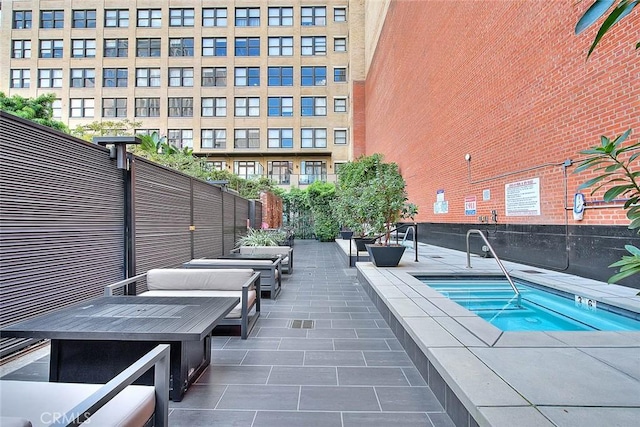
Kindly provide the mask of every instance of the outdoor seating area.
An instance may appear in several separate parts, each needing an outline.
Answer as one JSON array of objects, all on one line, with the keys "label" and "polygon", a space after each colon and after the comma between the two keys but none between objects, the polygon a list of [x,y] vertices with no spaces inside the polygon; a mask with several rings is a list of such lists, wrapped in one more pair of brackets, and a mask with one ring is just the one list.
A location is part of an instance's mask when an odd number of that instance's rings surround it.
[{"label": "outdoor seating area", "polygon": [[[380,269],[367,262],[349,267],[343,242],[299,241],[296,274],[284,276],[278,299],[263,299],[259,316],[246,340],[234,334],[208,336],[210,358],[178,399],[169,402],[169,426],[217,425],[249,427],[311,425],[350,427],[369,425],[437,426],[478,426],[549,425],[584,426],[587,418],[603,425],[610,419],[623,426],[632,425],[640,409],[632,402],[640,391],[640,372],[634,371],[633,352],[640,351],[639,332],[582,335],[594,344],[574,342],[571,334],[505,333],[495,337],[501,343],[494,349],[488,329],[445,304],[441,308],[462,317],[452,320],[421,299],[426,292],[407,282],[409,272],[437,272],[451,274],[465,272],[464,253],[421,244],[417,263],[411,250],[406,252],[398,268]],[[615,379],[622,392],[573,391],[574,400],[554,398],[556,386],[548,388],[550,378],[541,383],[527,374],[527,386],[510,372],[510,358],[504,359],[505,370],[495,365],[490,352],[523,352],[528,356],[548,353],[556,365],[568,361],[562,352],[573,351],[580,365],[591,368],[601,387]],[[2,380],[45,381],[54,353],[54,345],[38,350],[10,370],[2,366]],[[165,287],[192,288],[194,279],[177,279],[172,275],[204,273],[208,270],[162,269],[147,276],[151,292],[174,292]],[[497,271],[493,260],[474,257],[475,273]],[[526,369],[543,378],[549,366],[529,359]],[[605,368],[600,360],[607,355],[617,354],[617,365]],[[477,384],[465,374],[468,365],[483,376]],[[491,368],[493,377],[479,360],[474,361],[460,352],[472,352]],[[553,277],[569,284],[580,279],[566,274]],[[640,300],[624,297],[640,311]],[[222,268],[210,276],[228,274]],[[523,267],[509,262],[509,268],[515,270]],[[124,299],[147,297],[113,296]],[[606,410],[595,411],[595,406],[604,406]],[[520,394],[531,403],[515,398]]]}]

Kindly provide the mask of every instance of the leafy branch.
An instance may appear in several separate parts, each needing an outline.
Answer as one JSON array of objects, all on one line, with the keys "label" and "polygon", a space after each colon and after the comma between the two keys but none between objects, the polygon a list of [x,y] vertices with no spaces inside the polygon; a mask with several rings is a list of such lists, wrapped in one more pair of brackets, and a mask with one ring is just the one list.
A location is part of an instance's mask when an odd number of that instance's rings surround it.
[{"label": "leafy branch", "polygon": [[[618,22],[630,14],[633,10],[640,2],[639,0],[620,0],[619,2],[608,15],[603,22],[596,35],[588,52],[587,57],[588,58],[606,33]],[[592,25],[608,12],[615,3],[615,0],[596,0],[587,10],[580,19],[576,25],[574,34],[578,35]],[[640,41],[635,46],[636,50],[640,48]]]},{"label": "leafy branch", "polygon": [[[640,171],[633,171],[632,166],[633,162],[640,157],[640,141],[626,146],[622,145],[633,131],[630,129],[613,139],[601,136],[601,145],[579,152],[588,156],[586,159],[582,160],[576,169],[576,173],[591,169],[601,174],[585,182],[579,186],[579,190],[592,187],[591,195],[604,187],[608,187],[602,198],[607,202],[612,202],[620,197],[625,197],[624,209],[627,210],[626,215],[630,222],[629,229],[637,229],[640,235]],[[640,272],[640,249],[632,245],[626,245],[625,249],[631,254],[612,264],[608,267],[620,267],[619,272],[608,279],[608,283],[614,283]]]}]

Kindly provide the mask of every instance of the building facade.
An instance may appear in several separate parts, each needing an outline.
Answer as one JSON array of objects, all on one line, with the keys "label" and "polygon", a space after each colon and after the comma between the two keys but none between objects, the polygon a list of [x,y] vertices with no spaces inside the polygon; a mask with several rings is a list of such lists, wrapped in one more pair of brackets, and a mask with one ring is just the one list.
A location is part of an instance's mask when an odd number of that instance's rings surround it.
[{"label": "building facade", "polygon": [[[384,152],[386,160],[397,162],[408,184],[409,200],[419,206],[420,239],[427,243],[465,250],[465,232],[471,228],[481,228],[502,258],[606,281],[616,271],[607,266],[626,254],[625,244],[640,245],[636,230],[629,230],[622,195],[611,204],[603,200],[604,191],[580,190],[580,184],[595,176],[595,172],[574,173],[584,155],[579,152],[600,143],[601,134],[612,138],[633,128],[629,142],[637,142],[640,131],[640,61],[635,45],[640,39],[640,9],[636,9],[606,35],[588,60],[586,56],[599,24],[577,37],[574,32],[577,21],[592,2],[568,1],[371,1],[366,4],[367,13],[375,8],[380,12],[367,15],[366,74],[366,145],[355,148],[368,154]],[[637,275],[620,283],[640,287]],[[472,237],[472,245],[480,251],[480,239]],[[632,166],[639,171],[640,164],[637,158]],[[587,205],[581,204],[578,194],[582,194]]]},{"label": "building facade", "polygon": [[56,94],[55,117],[72,127],[93,122],[127,120],[139,123],[136,133],[158,132],[178,147],[192,147],[195,154],[205,157],[211,168],[226,169],[245,178],[265,176],[284,186],[308,184],[316,180],[333,180],[337,166],[351,159],[355,137],[364,133],[352,129],[354,105],[352,81],[363,81],[364,65],[363,31],[364,13],[363,1],[334,0],[311,2],[298,0],[273,2],[237,0],[198,2],[183,0],[156,1],[100,0],[17,0],[2,3],[2,20],[0,26],[0,88],[5,94],[32,97],[47,93]]}]

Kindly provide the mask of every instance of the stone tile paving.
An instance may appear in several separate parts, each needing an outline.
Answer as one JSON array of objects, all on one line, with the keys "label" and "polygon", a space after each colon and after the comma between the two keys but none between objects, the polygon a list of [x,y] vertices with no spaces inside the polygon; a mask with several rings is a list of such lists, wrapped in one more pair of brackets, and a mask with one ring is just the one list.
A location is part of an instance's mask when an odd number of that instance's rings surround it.
[{"label": "stone tile paving", "polygon": [[[356,279],[356,269],[348,267],[336,244],[301,240],[295,242],[295,264],[293,274],[284,276],[282,292],[275,302],[264,298],[261,317],[248,340],[242,340],[237,336],[215,336],[212,341],[212,364],[190,388],[181,402],[170,402],[169,425],[177,427],[217,426],[280,427],[296,426],[307,427],[371,427],[396,425],[406,427],[450,427],[454,425]],[[48,357],[43,357],[3,377],[9,379],[46,381],[48,376]],[[290,327],[292,320],[314,320],[313,329],[295,329]]]}]

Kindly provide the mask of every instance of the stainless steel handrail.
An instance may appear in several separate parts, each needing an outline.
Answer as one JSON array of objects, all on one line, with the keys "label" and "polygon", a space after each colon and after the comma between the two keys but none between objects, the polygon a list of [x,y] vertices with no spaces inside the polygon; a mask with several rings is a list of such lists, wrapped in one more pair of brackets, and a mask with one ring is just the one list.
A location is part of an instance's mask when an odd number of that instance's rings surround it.
[{"label": "stainless steel handrail", "polygon": [[466,234],[466,242],[467,264],[466,268],[472,268],[471,265],[470,249],[469,236],[472,234],[476,234],[480,235],[490,252],[495,259],[499,267],[500,268],[510,284],[516,295],[521,295],[514,283],[501,261],[495,252],[493,248],[481,230],[477,229],[469,229]]}]

